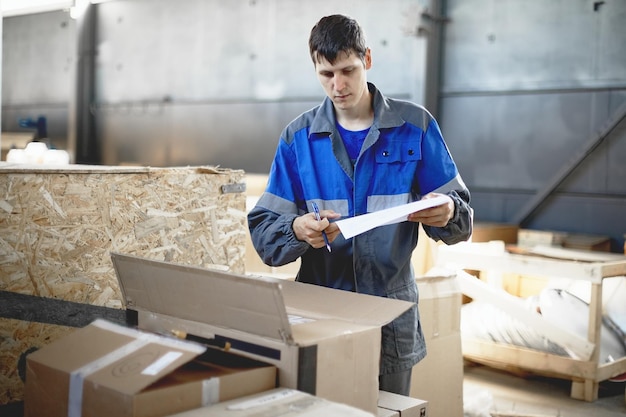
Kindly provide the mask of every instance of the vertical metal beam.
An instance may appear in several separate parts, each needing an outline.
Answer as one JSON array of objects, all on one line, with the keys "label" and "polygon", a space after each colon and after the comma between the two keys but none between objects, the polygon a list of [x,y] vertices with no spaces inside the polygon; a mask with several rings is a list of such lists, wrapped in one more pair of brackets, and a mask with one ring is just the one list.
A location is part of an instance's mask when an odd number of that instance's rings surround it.
[{"label": "vertical metal beam", "polygon": [[438,118],[440,112],[439,103],[439,99],[441,87],[442,59],[442,44],[444,25],[449,20],[444,16],[444,0],[431,0],[429,9],[422,12],[422,22],[428,23],[426,49],[426,56],[425,93],[425,107],[432,113],[435,118]]},{"label": "vertical metal beam", "polygon": [[580,164],[602,144],[602,143],[620,123],[626,120],[626,102],[604,123],[602,128],[591,137],[590,139],[572,159],[569,163],[563,166],[551,180],[547,182],[544,188],[539,190],[535,195],[515,216],[512,220],[513,223],[524,227],[545,203],[550,194],[559,187]]},{"label": "vertical metal beam", "polygon": [[72,132],[75,146],[75,162],[81,164],[101,164],[101,151],[100,144],[96,135],[96,120],[91,108],[95,102],[95,65],[97,22],[97,6],[87,3],[84,11],[77,19],[77,35],[78,51],[76,73],[76,83],[74,116],[73,125],[69,126]]}]

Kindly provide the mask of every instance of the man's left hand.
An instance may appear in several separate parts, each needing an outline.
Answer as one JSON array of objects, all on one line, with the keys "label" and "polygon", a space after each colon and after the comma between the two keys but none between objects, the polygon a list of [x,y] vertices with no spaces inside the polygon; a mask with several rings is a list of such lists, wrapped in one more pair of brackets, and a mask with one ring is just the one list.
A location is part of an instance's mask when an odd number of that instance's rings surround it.
[{"label": "man's left hand", "polygon": [[438,227],[445,227],[452,218],[453,218],[455,210],[455,205],[453,199],[444,194],[435,193],[431,193],[424,196],[422,199],[435,198],[433,197],[444,196],[448,200],[447,203],[415,212],[408,216],[408,220],[414,222],[419,222],[424,225]]}]

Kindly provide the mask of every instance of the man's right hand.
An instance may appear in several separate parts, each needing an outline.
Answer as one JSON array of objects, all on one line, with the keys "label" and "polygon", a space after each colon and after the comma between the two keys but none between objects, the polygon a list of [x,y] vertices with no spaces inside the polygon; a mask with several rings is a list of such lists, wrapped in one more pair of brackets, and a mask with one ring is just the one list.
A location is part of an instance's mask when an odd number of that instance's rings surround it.
[{"label": "man's right hand", "polygon": [[326,234],[329,242],[333,242],[341,231],[335,223],[331,223],[328,219],[338,219],[342,215],[331,210],[322,210],[320,213],[321,221],[317,221],[314,213],[309,213],[295,218],[292,227],[297,239],[308,243],[315,248],[321,248],[326,246],[322,234],[323,230]]}]

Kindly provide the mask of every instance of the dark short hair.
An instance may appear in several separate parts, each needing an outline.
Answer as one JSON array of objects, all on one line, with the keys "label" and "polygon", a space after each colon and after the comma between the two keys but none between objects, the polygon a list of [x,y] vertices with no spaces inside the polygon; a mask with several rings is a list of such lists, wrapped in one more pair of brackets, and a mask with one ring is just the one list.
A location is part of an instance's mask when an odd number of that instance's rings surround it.
[{"label": "dark short hair", "polygon": [[349,17],[342,15],[332,15],[324,17],[318,21],[311,31],[309,39],[309,43],[310,55],[314,64],[320,61],[320,57],[326,59],[329,63],[333,64],[341,52],[349,53],[353,52],[362,60],[364,60],[367,48],[364,33],[357,21]]}]

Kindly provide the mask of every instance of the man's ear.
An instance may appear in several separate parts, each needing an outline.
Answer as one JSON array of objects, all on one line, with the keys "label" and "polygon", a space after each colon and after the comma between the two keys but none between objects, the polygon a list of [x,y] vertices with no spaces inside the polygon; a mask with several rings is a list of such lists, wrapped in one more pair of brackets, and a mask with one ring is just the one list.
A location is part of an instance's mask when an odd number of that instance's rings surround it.
[{"label": "man's ear", "polygon": [[371,49],[367,47],[364,59],[365,69],[368,70],[370,69],[372,65],[372,62]]}]

